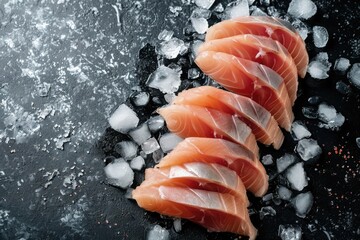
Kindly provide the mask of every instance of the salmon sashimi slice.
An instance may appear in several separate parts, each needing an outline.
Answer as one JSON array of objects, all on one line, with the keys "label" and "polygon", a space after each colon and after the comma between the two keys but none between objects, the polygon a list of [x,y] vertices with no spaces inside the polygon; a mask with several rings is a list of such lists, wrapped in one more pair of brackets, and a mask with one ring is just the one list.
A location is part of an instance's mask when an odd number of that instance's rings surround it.
[{"label": "salmon sashimi slice", "polygon": [[246,193],[245,187],[236,172],[228,168],[218,164],[197,162],[192,162],[181,165],[176,165],[164,168],[148,168],[145,172],[145,181],[142,182],[142,186],[146,185],[161,186],[168,186],[189,187],[195,189],[199,189],[231,194],[235,196],[248,206],[249,202]]},{"label": "salmon sashimi slice", "polygon": [[283,78],[292,104],[293,104],[296,99],[298,84],[297,69],[293,59],[285,47],[278,42],[266,37],[247,34],[243,35],[238,35],[226,38],[213,40],[206,42],[199,47],[198,53],[205,51],[211,51],[228,53],[240,58],[242,58],[260,63],[274,70]]},{"label": "salmon sashimi slice", "polygon": [[249,127],[235,116],[212,109],[203,107],[184,105],[172,105],[158,109],[158,113],[165,119],[168,129],[183,138],[192,137],[220,138],[232,141],[241,145],[253,152],[258,156],[259,152],[255,137],[252,133]]},{"label": "salmon sashimi slice", "polygon": [[306,74],[309,58],[304,41],[293,26],[288,22],[278,18],[263,16],[246,16],[223,21],[209,28],[206,35],[206,41],[217,39],[230,37],[235,35],[250,34],[269,37],[281,43],[288,51],[294,60],[299,75],[303,78]]},{"label": "salmon sashimi slice", "polygon": [[200,138],[186,138],[175,147],[172,152],[165,156],[156,166],[160,168],[168,167],[192,162],[215,163],[227,167],[236,172],[247,190],[251,191],[256,196],[263,196],[266,192],[268,188],[268,177],[263,166],[256,156],[247,149],[244,148],[239,145],[222,139]]},{"label": "salmon sashimi slice", "polygon": [[290,99],[282,78],[273,70],[265,66],[255,62],[233,56],[229,54],[218,52],[208,51],[204,51],[197,56],[195,62],[203,72],[211,77],[225,88],[233,92],[250,98],[262,106],[271,113],[280,126],[289,131],[294,117],[292,110]]},{"label": "salmon sashimi slice", "polygon": [[239,203],[238,199],[231,194],[221,193],[197,189],[165,186],[141,186],[132,191],[133,198],[137,201],[138,205],[146,210],[173,217],[177,217],[187,219],[200,225],[206,228],[210,231],[221,232],[229,232],[247,236],[252,240],[257,236],[257,231],[250,220],[246,205]]},{"label": "salmon sashimi slice", "polygon": [[196,88],[190,89],[182,92],[176,97],[173,100],[172,104],[189,105],[193,105],[211,108],[227,113],[238,116],[242,121],[250,127],[257,140],[266,145],[274,144],[273,145],[275,149],[279,149],[283,143],[284,137],[276,121],[268,111],[251,99],[247,97],[239,95],[210,86],[204,86]]}]

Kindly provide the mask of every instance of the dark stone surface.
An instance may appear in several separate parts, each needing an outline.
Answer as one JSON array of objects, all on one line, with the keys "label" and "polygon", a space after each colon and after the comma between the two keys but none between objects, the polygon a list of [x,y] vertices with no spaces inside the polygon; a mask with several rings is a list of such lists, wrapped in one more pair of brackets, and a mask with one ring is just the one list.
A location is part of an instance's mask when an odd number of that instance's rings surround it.
[{"label": "dark stone surface", "polygon": [[[184,39],[183,31],[193,6],[178,0],[164,1],[146,0],[138,1],[74,1],[68,0],[36,1],[4,0],[0,6],[0,68],[2,72],[0,76],[0,239],[143,239],[148,229],[156,223],[170,230],[172,239],[234,239],[235,235],[211,233],[187,221],[183,221],[183,230],[176,234],[172,227],[172,220],[160,218],[158,214],[145,212],[132,201],[124,198],[124,191],[107,185],[103,170],[105,156],[113,155],[113,145],[124,137],[108,128],[107,119],[113,110],[130,96],[132,87],[144,82],[157,65],[157,59],[153,52],[158,33],[164,28],[173,30],[177,37]],[[315,201],[310,214],[303,219],[296,216],[292,207],[283,202],[278,206],[271,204],[278,213],[275,217],[266,217],[260,221],[258,213],[251,216],[260,233],[258,239],[276,239],[279,224],[290,224],[301,226],[304,239],[327,239],[326,232],[334,239],[360,239],[359,218],[359,175],[360,151],[355,142],[355,138],[360,136],[360,97],[358,89],[351,87],[351,93],[344,95],[336,91],[335,84],[340,80],[349,83],[346,77],[330,70],[330,78],[317,82],[309,76],[300,81],[300,95],[294,107],[296,119],[304,120],[324,151],[318,162],[304,165],[310,181],[306,189],[313,193]],[[321,51],[327,51],[332,65],[339,56],[349,58],[351,63],[360,62],[359,5],[356,1],[317,0],[318,13],[306,22],[309,26],[318,25],[328,28],[330,39],[325,49],[314,49],[311,33],[306,40],[311,58]],[[346,121],[339,131],[332,131],[318,127],[319,120],[307,120],[301,113],[302,106],[310,106],[306,99],[311,96],[319,96],[345,116]],[[275,152],[268,148],[262,148],[262,154],[270,153],[276,158],[287,152],[292,152],[296,144],[288,134],[281,150]],[[334,153],[334,146],[344,147],[343,152],[354,157],[346,160]],[[274,5],[281,11],[286,11],[289,1],[273,1]],[[264,204],[261,200],[250,197],[253,203],[252,209],[258,212]],[[156,106],[142,110],[145,119]],[[180,5],[183,9],[174,14],[169,9]],[[141,173],[136,173],[135,186],[143,177]],[[274,190],[279,178],[271,182],[270,192]],[[314,224],[318,230],[310,233],[308,224]],[[270,173],[276,169],[272,166],[267,169]],[[149,159],[147,166],[154,165]]]}]

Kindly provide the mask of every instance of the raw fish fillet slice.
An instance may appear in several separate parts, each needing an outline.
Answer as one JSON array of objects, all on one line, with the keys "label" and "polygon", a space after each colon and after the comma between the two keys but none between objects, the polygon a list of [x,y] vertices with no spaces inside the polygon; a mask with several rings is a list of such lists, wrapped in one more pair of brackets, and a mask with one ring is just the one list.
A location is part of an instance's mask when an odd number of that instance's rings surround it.
[{"label": "raw fish fillet slice", "polygon": [[206,42],[199,47],[198,53],[205,51],[211,51],[228,53],[240,58],[242,58],[260,63],[274,70],[283,78],[292,104],[293,104],[296,99],[298,84],[297,70],[294,61],[289,53],[284,46],[268,37],[258,36],[247,34],[245,35],[238,35],[227,38],[213,40]]},{"label": "raw fish fillet slice", "polygon": [[263,166],[256,156],[247,149],[244,148],[239,145],[222,139],[202,138],[187,138],[177,145],[174,150],[164,157],[156,167],[163,168],[193,162],[215,163],[227,167],[236,172],[242,181],[246,189],[252,192],[256,196],[263,196],[266,192],[268,188],[268,177]]},{"label": "raw fish fillet slice", "polygon": [[275,149],[279,149],[283,143],[284,137],[276,121],[268,111],[251,99],[247,97],[239,95],[210,86],[203,86],[196,88],[190,89],[182,92],[173,100],[172,104],[187,105],[193,105],[211,108],[227,113],[238,116],[242,121],[250,127],[257,140],[266,145],[274,144]]},{"label": "raw fish fillet slice", "polygon": [[203,107],[184,105],[172,105],[158,109],[158,113],[165,119],[168,129],[183,138],[192,137],[197,137],[220,138],[232,141],[245,147],[258,156],[259,152],[255,137],[252,133],[249,127],[235,116],[212,109]]},{"label": "raw fish fillet slice", "polygon": [[195,61],[201,70],[227,89],[233,92],[250,98],[262,106],[269,111],[279,124],[280,126],[289,131],[294,117],[289,97],[282,78],[273,70],[265,66],[258,63],[233,56],[229,54],[218,52],[206,51],[199,54]]},{"label": "raw fish fillet slice", "polygon": [[196,162],[190,162],[182,165],[178,165],[162,168],[148,168],[145,172],[145,181],[143,181],[141,185],[168,186],[189,187],[195,189],[199,189],[219,192],[224,193],[229,193],[235,196],[248,206],[249,202],[246,193],[245,187],[235,171],[221,165],[208,163]]},{"label": "raw fish fillet slice", "polygon": [[238,199],[231,194],[221,193],[197,189],[163,186],[146,186],[139,185],[132,193],[133,198],[137,201],[138,205],[146,210],[173,217],[177,217],[187,219],[200,225],[206,228],[210,231],[221,232],[230,232],[247,236],[252,240],[256,238],[257,232],[250,220],[246,205],[239,203]]},{"label": "raw fish fillet slice", "polygon": [[217,39],[230,37],[235,35],[250,34],[269,37],[281,43],[288,51],[291,55],[297,67],[298,73],[303,79],[306,73],[309,58],[304,41],[293,26],[288,22],[278,18],[263,16],[247,16],[223,21],[209,28],[206,35],[206,41]]}]

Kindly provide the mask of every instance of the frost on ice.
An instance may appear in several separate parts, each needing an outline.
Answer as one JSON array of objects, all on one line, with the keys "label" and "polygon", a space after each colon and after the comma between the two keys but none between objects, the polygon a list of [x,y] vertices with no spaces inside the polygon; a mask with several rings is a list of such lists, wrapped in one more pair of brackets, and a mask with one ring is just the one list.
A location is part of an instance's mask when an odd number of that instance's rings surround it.
[{"label": "frost on ice", "polygon": [[302,191],[308,184],[306,173],[303,166],[305,164],[302,162],[300,162],[289,168],[286,172],[286,177],[289,182],[291,186],[294,190]]},{"label": "frost on ice", "polygon": [[322,150],[318,144],[316,140],[312,139],[303,139],[299,141],[296,149],[300,156],[304,161],[307,161],[311,159],[317,159],[320,155],[322,152]]},{"label": "frost on ice", "polygon": [[225,10],[225,16],[227,19],[231,19],[243,16],[249,16],[249,4],[247,0],[237,0],[228,4]]},{"label": "frost on ice", "polygon": [[313,196],[311,192],[304,192],[306,193],[302,193],[298,194],[294,199],[293,197],[292,201],[291,201],[296,211],[296,215],[302,218],[303,218],[307,215],[311,208],[313,204]]},{"label": "frost on ice", "polygon": [[318,110],[318,116],[319,118],[322,122],[324,122],[319,124],[320,127],[324,127],[330,129],[337,129],[342,126],[345,120],[345,118],[342,114],[337,112],[335,108],[333,106],[323,103],[319,105]]},{"label": "frost on ice", "polygon": [[307,128],[306,128],[305,124],[300,121],[294,121],[291,127],[291,132],[294,139],[295,140],[300,140],[304,138],[307,138],[311,136],[311,134]]},{"label": "frost on ice", "polygon": [[125,160],[121,159],[115,159],[115,160],[107,165],[104,169],[106,175],[108,179],[108,183],[114,186],[120,187],[125,189],[131,186],[133,182],[134,178],[134,173],[127,162]]},{"label": "frost on ice", "polygon": [[329,71],[332,64],[328,62],[328,54],[325,52],[320,52],[310,63],[308,67],[308,72],[311,76],[312,77],[316,79],[325,79],[329,77],[328,72]]},{"label": "frost on ice", "polygon": [[285,153],[282,157],[278,158],[276,162],[278,173],[280,173],[284,171],[286,169],[292,164],[296,161],[296,157],[295,156],[291,154]]},{"label": "frost on ice", "polygon": [[147,85],[152,88],[159,89],[161,92],[166,93],[171,93],[176,92],[179,88],[181,81],[180,77],[180,73],[168,67],[162,65],[152,73],[149,77],[147,81]]},{"label": "frost on ice", "polygon": [[292,0],[289,5],[288,12],[288,13],[296,18],[307,19],[308,19],[314,15],[317,11],[317,6],[310,0]]},{"label": "frost on ice", "polygon": [[325,27],[319,26],[314,26],[313,29],[313,38],[314,44],[317,48],[321,48],[325,47],[329,39],[329,35],[327,30]]},{"label": "frost on ice", "polygon": [[360,63],[354,63],[347,75],[348,78],[351,83],[356,87],[360,89]]},{"label": "frost on ice", "polygon": [[147,240],[168,240],[170,239],[169,232],[167,229],[163,228],[159,225],[155,225],[148,233],[147,236]]},{"label": "frost on ice", "polygon": [[284,240],[301,240],[302,238],[302,233],[301,228],[297,226],[295,227],[289,225],[285,226],[284,225],[280,225],[278,230],[278,234],[281,239]]},{"label": "frost on ice", "polygon": [[176,147],[176,145],[182,141],[184,139],[173,133],[166,133],[160,137],[159,141],[161,148],[165,153],[169,152]]},{"label": "frost on ice", "polygon": [[121,104],[115,111],[111,116],[109,119],[109,123],[112,128],[117,131],[122,133],[126,133],[137,126],[139,122],[139,119],[134,111],[126,105],[125,104]]},{"label": "frost on ice", "polygon": [[350,63],[349,59],[345,58],[341,58],[343,57],[336,59],[334,66],[334,70],[338,71],[342,73],[346,72],[346,70],[350,67]]}]

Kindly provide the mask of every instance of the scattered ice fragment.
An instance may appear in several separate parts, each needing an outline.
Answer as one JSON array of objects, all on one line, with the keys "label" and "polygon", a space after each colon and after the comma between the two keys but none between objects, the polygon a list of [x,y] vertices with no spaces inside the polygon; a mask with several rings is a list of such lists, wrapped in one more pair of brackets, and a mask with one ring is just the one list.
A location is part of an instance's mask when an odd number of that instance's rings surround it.
[{"label": "scattered ice fragment", "polygon": [[282,172],[292,164],[296,161],[296,157],[295,156],[291,154],[285,153],[284,155],[276,160],[276,162],[278,173],[280,173]]},{"label": "scattered ice fragment", "polygon": [[151,137],[151,133],[150,132],[147,124],[145,123],[144,123],[138,127],[134,129],[129,132],[130,137],[139,145],[140,145],[144,142]]},{"label": "scattered ice fragment", "polygon": [[177,57],[182,49],[183,45],[184,45],[184,41],[180,39],[173,37],[175,38],[172,38],[168,41],[164,41],[160,43],[160,47],[159,48],[158,53],[168,59],[173,59]]},{"label": "scattered ice fragment", "polygon": [[192,79],[190,80],[198,78],[200,76],[200,72],[199,69],[195,68],[190,68],[188,71],[188,79]]},{"label": "scattered ice fragment", "polygon": [[307,161],[311,159],[317,159],[320,155],[322,152],[322,150],[318,144],[316,140],[312,139],[303,139],[299,141],[296,149],[300,156],[304,161]]},{"label": "scattered ice fragment", "polygon": [[296,140],[296,141],[301,139],[310,137],[312,135],[306,127],[304,123],[300,121],[294,121],[291,127],[291,132],[294,140]]},{"label": "scattered ice fragment", "polygon": [[292,195],[292,191],[284,186],[279,186],[278,191],[279,198],[283,200],[290,200]]},{"label": "scattered ice fragment", "polygon": [[37,91],[38,89],[39,96],[44,97],[48,96],[49,91],[51,86],[51,84],[46,82],[44,82],[42,83],[37,86]]},{"label": "scattered ice fragment", "polygon": [[125,104],[121,104],[115,111],[111,116],[109,119],[109,123],[111,127],[115,130],[124,134],[126,133],[137,126],[139,122],[139,119],[134,111],[126,105]]},{"label": "scattered ice fragment", "polygon": [[171,93],[176,92],[179,88],[181,82],[180,75],[178,72],[172,69],[162,65],[152,73],[149,77],[147,81],[147,84],[149,87],[159,89],[161,92],[166,93]]},{"label": "scattered ice fragment", "polygon": [[208,29],[209,27],[208,21],[204,18],[191,18],[191,22],[193,27],[196,32],[200,34],[204,34]]},{"label": "scattered ice fragment", "polygon": [[308,19],[314,15],[317,11],[317,6],[310,0],[292,0],[289,5],[288,11],[287,12],[291,15],[295,17],[295,18]]},{"label": "scattered ice fragment", "polygon": [[273,193],[268,193],[270,194],[267,194],[262,197],[262,201],[264,202],[271,201],[269,200],[273,199]]},{"label": "scattered ice fragment", "polygon": [[255,6],[253,6],[253,9],[251,13],[252,16],[268,16],[264,11],[259,8]]},{"label": "scattered ice fragment", "polygon": [[224,8],[222,4],[220,2],[213,10],[214,12],[221,13],[224,11]]},{"label": "scattered ice fragment", "polygon": [[130,163],[130,167],[134,170],[138,170],[140,171],[145,165],[145,161],[143,157],[139,156],[138,156],[134,158],[133,158]]},{"label": "scattered ice fragment", "polygon": [[155,138],[151,137],[153,138],[151,138],[144,142],[141,146],[142,150],[147,154],[153,153],[155,151],[161,148],[160,147],[160,146]]},{"label": "scattered ice fragment", "polygon": [[335,108],[333,106],[323,103],[319,105],[318,110],[318,116],[320,120],[324,122],[319,124],[320,127],[324,127],[330,129],[337,129],[342,126],[345,120],[345,118],[342,114],[337,112]]},{"label": "scattered ice fragment", "polygon": [[181,219],[179,218],[175,218],[177,219],[174,219],[173,225],[175,232],[180,232],[182,229]]},{"label": "scattered ice fragment", "polygon": [[132,195],[132,191],[135,189],[131,188],[127,188],[124,197],[125,195],[125,198],[129,199],[133,199]]},{"label": "scattered ice fragment", "polygon": [[302,110],[303,115],[307,118],[312,119],[316,119],[318,116],[317,109],[316,109],[313,107],[303,107]]},{"label": "scattered ice fragment", "polygon": [[273,164],[273,159],[272,155],[268,154],[264,156],[263,155],[261,162],[265,165],[269,165]]},{"label": "scattered ice fragment", "polygon": [[124,189],[129,187],[132,185],[134,177],[134,173],[127,162],[122,159],[115,159],[115,160],[107,165],[104,169],[106,175],[108,179],[109,184],[119,187],[124,188]]},{"label": "scattered ice fragment", "polygon": [[310,63],[307,70],[311,76],[312,77],[318,79],[325,79],[329,77],[328,73],[326,73],[330,70],[331,64],[328,60],[328,54],[325,52],[320,52]]},{"label": "scattered ice fragment", "polygon": [[195,0],[195,4],[199,7],[206,9],[208,9],[212,6],[215,1],[216,0]]},{"label": "scattered ice fragment", "polygon": [[132,96],[132,100],[135,106],[144,106],[148,104],[150,99],[150,95],[146,92],[137,92],[136,94]]},{"label": "scattered ice fragment", "polygon": [[351,83],[356,87],[360,89],[360,63],[354,63],[347,75],[348,78]]},{"label": "scattered ice fragment", "polygon": [[303,166],[305,164],[302,162],[298,162],[300,163],[297,163],[293,166],[289,168],[286,172],[286,176],[292,188],[299,191],[302,191],[308,184],[306,173]]},{"label": "scattered ice fragment", "polygon": [[147,236],[147,240],[168,240],[170,239],[169,235],[169,231],[167,229],[163,228],[159,225],[156,225],[148,232]]},{"label": "scattered ice fragment", "polygon": [[161,148],[165,153],[169,152],[176,147],[176,145],[182,141],[184,139],[173,133],[166,133],[160,137],[159,141]]},{"label": "scattered ice fragment", "polygon": [[162,158],[164,157],[164,151],[163,153],[162,149],[159,149],[157,150],[152,153],[152,157],[155,163],[159,163]]},{"label": "scattered ice fragment", "polygon": [[356,143],[359,149],[360,147],[360,137],[357,137],[356,139]]},{"label": "scattered ice fragment", "polygon": [[306,193],[301,193],[296,196],[296,197],[292,199],[292,203],[296,211],[296,215],[302,218],[304,218],[310,210],[313,204],[313,196],[311,192],[304,192]]},{"label": "scattered ice fragment", "polygon": [[71,141],[71,139],[69,138],[54,138],[55,144],[55,146],[57,149],[64,150],[64,144]]},{"label": "scattered ice fragment", "polygon": [[135,157],[137,154],[138,147],[134,142],[130,141],[123,141],[118,143],[117,143],[114,148],[115,148],[115,151],[121,155],[121,157],[125,159],[125,160],[129,160]]},{"label": "scattered ice fragment", "polygon": [[231,19],[243,16],[249,16],[249,5],[247,0],[235,0],[237,1],[230,2],[227,6],[225,10],[225,14],[227,19]]},{"label": "scattered ice fragment", "polygon": [[152,133],[154,133],[158,131],[162,128],[164,127],[164,123],[165,123],[164,119],[159,115],[156,115],[158,116],[151,117],[147,122],[149,128]]},{"label": "scattered ice fragment", "polygon": [[342,81],[338,81],[337,83],[336,81],[336,90],[340,93],[345,95],[350,93],[351,91],[351,87]]},{"label": "scattered ice fragment", "polygon": [[335,61],[334,68],[334,70],[341,72],[345,72],[350,66],[350,62],[349,59],[345,58],[341,58],[343,57],[339,58]]},{"label": "scattered ice fragment", "polygon": [[282,225],[279,226],[278,234],[282,240],[301,240],[302,238],[302,233],[301,228],[297,226],[295,227],[294,227],[290,225],[286,226]]},{"label": "scattered ice fragment", "polygon": [[259,216],[261,221],[265,216],[269,215],[271,216],[275,216],[276,214],[276,213],[275,209],[270,206],[264,206],[266,207],[262,207],[259,212]]},{"label": "scattered ice fragment", "polygon": [[325,27],[319,26],[314,26],[313,29],[313,38],[314,44],[317,48],[321,48],[325,47],[329,39],[329,35],[327,30]]},{"label": "scattered ice fragment", "polygon": [[313,105],[318,105],[321,101],[321,97],[319,96],[312,96],[308,98],[308,103],[309,103]]},{"label": "scattered ice fragment", "polygon": [[273,6],[269,6],[268,8],[267,6],[267,11],[268,15],[272,16],[273,17],[280,17],[280,14],[278,10]]},{"label": "scattered ice fragment", "polygon": [[305,40],[307,38],[309,31],[309,30],[306,24],[301,21],[302,20],[297,19],[296,20],[292,22],[292,24],[298,32],[302,39]]},{"label": "scattered ice fragment", "polygon": [[171,30],[167,30],[165,29],[161,31],[158,36],[158,40],[169,41],[173,36],[174,32]]}]

